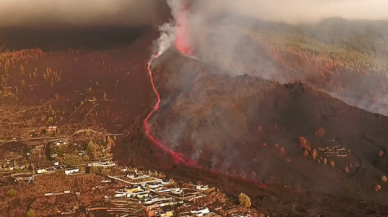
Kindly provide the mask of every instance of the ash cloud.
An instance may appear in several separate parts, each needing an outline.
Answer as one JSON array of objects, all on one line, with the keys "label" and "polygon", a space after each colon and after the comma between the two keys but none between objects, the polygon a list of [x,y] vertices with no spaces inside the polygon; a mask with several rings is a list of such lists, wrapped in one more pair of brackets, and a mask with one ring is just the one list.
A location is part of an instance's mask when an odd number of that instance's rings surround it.
[{"label": "ash cloud", "polygon": [[145,0],[33,0],[2,0],[0,6],[0,27],[18,27],[67,26],[102,26],[106,25],[129,26],[140,26],[152,24],[162,7],[161,1]]}]

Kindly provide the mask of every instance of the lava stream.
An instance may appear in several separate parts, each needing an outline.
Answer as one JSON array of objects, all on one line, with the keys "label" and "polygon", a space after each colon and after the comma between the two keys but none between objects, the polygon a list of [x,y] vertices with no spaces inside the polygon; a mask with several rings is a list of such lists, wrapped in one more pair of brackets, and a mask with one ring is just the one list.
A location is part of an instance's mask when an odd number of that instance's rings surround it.
[{"label": "lava stream", "polygon": [[[162,142],[163,141],[159,141],[156,137],[151,134],[151,127],[149,123],[148,122],[149,118],[159,109],[160,101],[160,96],[155,86],[151,69],[150,70],[151,62],[152,61],[150,61],[147,68],[150,78],[152,86],[154,91],[157,96],[157,101],[152,110],[144,120],[144,131],[147,138],[159,149],[170,154],[173,159],[177,164],[182,163],[186,165],[194,165],[195,163],[194,161],[189,159],[185,161],[186,157],[181,153],[177,152],[173,150]],[[155,57],[157,58],[159,55]]]}]

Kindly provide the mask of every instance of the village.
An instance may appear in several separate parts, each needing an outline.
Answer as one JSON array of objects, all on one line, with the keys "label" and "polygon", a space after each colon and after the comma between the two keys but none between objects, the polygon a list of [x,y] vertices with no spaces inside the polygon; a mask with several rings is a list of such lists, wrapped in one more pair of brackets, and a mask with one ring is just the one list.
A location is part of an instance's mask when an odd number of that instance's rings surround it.
[{"label": "village", "polygon": [[[56,136],[57,126],[48,126],[44,135],[39,131],[29,132],[30,137],[36,139],[27,146],[19,138],[3,139],[1,148],[0,173],[3,187],[11,188],[7,191],[7,199],[11,200],[19,192],[11,187],[17,185],[28,185],[33,186],[37,183],[44,183],[46,179],[77,180],[92,179],[91,185],[84,188],[78,188],[74,186],[57,186],[50,191],[46,189],[37,195],[29,211],[45,216],[43,213],[50,215],[54,212],[59,215],[73,215],[79,213],[84,213],[91,216],[186,216],[259,216],[256,210],[251,208],[250,198],[242,192],[237,201],[228,197],[217,189],[197,181],[194,183],[175,180],[169,177],[160,171],[153,171],[144,169],[121,166],[112,160],[111,147],[115,145],[116,136],[101,134],[91,130],[79,130],[76,137],[63,134]],[[70,196],[82,201],[87,199],[88,203],[75,204],[71,207],[56,206],[50,207],[51,211],[44,210],[43,206],[50,201],[67,200]],[[12,145],[12,150],[6,147]],[[89,199],[92,194],[94,199]]]}]

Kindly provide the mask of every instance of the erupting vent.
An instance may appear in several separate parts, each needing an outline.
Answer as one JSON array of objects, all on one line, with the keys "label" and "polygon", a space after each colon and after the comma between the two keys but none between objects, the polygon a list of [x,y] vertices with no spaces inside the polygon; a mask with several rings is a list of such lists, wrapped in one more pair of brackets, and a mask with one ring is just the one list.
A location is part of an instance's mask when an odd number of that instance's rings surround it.
[{"label": "erupting vent", "polygon": [[186,8],[183,8],[179,17],[179,19],[177,23],[178,29],[176,40],[176,44],[175,45],[177,50],[183,54],[190,56],[192,53],[192,49],[189,43],[188,36],[187,28],[186,27],[187,17]]}]

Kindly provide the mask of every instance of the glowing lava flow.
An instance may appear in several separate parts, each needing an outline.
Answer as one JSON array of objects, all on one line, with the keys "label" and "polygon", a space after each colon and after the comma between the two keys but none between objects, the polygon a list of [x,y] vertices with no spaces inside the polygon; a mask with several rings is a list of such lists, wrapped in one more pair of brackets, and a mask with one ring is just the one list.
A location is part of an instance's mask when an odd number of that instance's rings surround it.
[{"label": "glowing lava flow", "polygon": [[[185,161],[186,157],[181,153],[177,152],[173,150],[162,142],[157,139],[156,137],[151,134],[151,127],[149,123],[148,122],[149,118],[159,109],[160,101],[160,96],[155,86],[151,69],[150,70],[151,62],[152,61],[150,61],[147,68],[150,78],[152,86],[154,91],[157,96],[157,101],[152,110],[144,120],[144,132],[147,138],[159,149],[170,154],[173,159],[177,164],[182,163],[186,165],[191,165],[192,167],[195,163],[195,161],[189,159]],[[160,56],[158,55],[155,57],[157,58]]]}]

